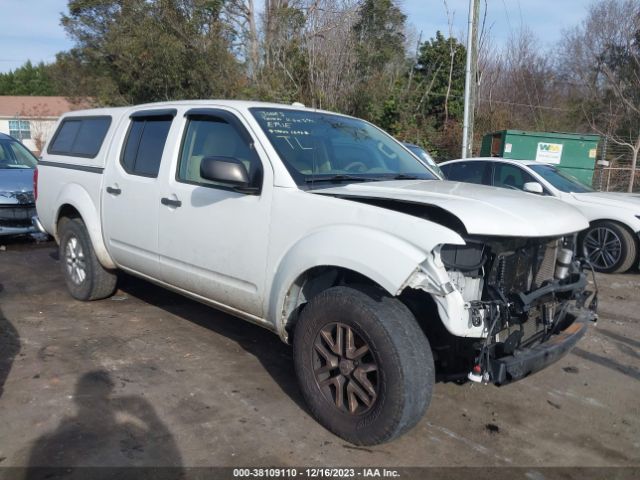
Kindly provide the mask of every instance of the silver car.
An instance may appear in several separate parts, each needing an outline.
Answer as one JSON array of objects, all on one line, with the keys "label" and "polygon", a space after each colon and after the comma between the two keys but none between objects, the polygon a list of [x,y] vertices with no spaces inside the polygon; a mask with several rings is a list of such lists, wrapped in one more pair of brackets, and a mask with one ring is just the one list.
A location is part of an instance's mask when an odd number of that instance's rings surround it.
[{"label": "silver car", "polygon": [[34,171],[37,165],[37,159],[28,149],[13,137],[0,133],[0,236],[26,234],[38,231],[32,222],[32,217],[36,216],[33,182]]}]

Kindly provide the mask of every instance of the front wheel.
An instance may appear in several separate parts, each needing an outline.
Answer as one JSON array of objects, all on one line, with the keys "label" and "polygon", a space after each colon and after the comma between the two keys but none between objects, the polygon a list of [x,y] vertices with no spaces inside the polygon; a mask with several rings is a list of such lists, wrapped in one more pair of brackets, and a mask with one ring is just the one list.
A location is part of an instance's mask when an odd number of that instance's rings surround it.
[{"label": "front wheel", "polygon": [[637,255],[637,248],[636,241],[630,232],[627,231],[623,226],[611,221],[601,221],[593,224],[584,234],[581,240],[583,253],[596,271],[606,273],[621,273],[627,271],[632,267]]},{"label": "front wheel", "polygon": [[399,301],[373,290],[362,291],[346,287],[333,287],[313,298],[302,312],[294,333],[294,361],[300,387],[312,413],[323,426],[352,443],[360,445],[376,445],[398,437],[416,424],[422,417],[430,401],[435,378],[433,359],[428,341],[408,308]]},{"label": "front wheel", "polygon": [[90,238],[83,221],[78,218],[65,218],[61,219],[58,228],[60,241],[59,248],[59,256],[63,275],[67,287],[72,296],[79,300],[86,301],[102,299],[111,295],[115,292],[117,277],[115,272],[105,269],[99,262],[95,254]]}]

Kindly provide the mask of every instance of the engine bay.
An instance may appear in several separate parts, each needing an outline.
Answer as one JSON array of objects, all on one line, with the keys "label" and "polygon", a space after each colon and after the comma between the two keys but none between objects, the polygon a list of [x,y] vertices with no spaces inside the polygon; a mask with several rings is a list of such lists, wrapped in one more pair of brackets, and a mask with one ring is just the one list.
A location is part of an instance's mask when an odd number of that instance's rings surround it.
[{"label": "engine bay", "polygon": [[541,344],[570,325],[576,317],[573,313],[585,307],[587,301],[594,320],[597,307],[597,293],[588,290],[587,272],[588,263],[578,257],[576,235],[557,238],[467,238],[465,246],[445,245],[441,251],[441,257],[452,283],[462,295],[473,326],[483,327],[484,337],[473,343],[474,363],[468,377],[471,381],[486,382],[495,380],[494,360],[516,354],[519,350]]}]

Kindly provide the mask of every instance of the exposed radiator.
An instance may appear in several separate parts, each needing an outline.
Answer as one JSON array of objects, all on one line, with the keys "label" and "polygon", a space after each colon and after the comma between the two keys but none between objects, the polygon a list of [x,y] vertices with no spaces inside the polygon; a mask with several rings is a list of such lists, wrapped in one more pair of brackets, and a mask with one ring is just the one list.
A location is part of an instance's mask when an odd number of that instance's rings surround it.
[{"label": "exposed radiator", "polygon": [[544,257],[538,267],[537,273],[535,277],[535,284],[534,288],[538,288],[546,281],[553,279],[556,266],[557,254],[559,246],[557,240],[547,243],[544,253]]},{"label": "exposed radiator", "polygon": [[503,254],[497,257],[494,263],[491,274],[491,282],[500,288],[505,295],[514,292],[526,292],[537,289],[546,282],[554,278],[555,267],[559,241],[555,240],[544,244],[535,244],[520,248],[516,251]]}]

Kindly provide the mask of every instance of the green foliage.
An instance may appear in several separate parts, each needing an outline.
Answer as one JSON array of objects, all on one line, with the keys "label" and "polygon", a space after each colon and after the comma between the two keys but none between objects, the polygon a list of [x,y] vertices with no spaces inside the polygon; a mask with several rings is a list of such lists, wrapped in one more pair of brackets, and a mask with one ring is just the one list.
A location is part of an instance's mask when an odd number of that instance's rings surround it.
[{"label": "green foliage", "polygon": [[435,37],[423,43],[420,48],[417,63],[415,67],[417,76],[421,79],[424,88],[429,89],[422,104],[421,111],[424,115],[433,117],[439,125],[443,125],[445,118],[445,101],[449,84],[449,77],[451,73],[451,83],[447,105],[449,119],[460,120],[463,114],[464,102],[466,48],[454,38],[445,38],[439,30]]},{"label": "green foliage", "polygon": [[265,45],[265,61],[257,77],[257,81],[246,90],[247,96],[268,101],[291,103],[295,101],[306,101],[308,97],[308,76],[309,72],[308,59],[302,41],[303,32],[306,20],[303,11],[298,8],[286,6],[271,10],[266,34],[268,39]]},{"label": "green foliage", "polygon": [[0,95],[20,95],[39,96],[56,95],[55,87],[51,77],[50,67],[41,62],[35,66],[28,60],[24,65],[10,72],[0,74]]},{"label": "green foliage", "polygon": [[366,76],[375,70],[391,62],[404,59],[405,25],[406,17],[395,3],[391,0],[365,0],[359,10],[358,19],[353,28],[357,43],[358,70]]},{"label": "green foliage", "polygon": [[359,9],[358,18],[353,28],[353,34],[356,42],[355,53],[356,57],[355,78],[357,84],[353,101],[353,113],[380,124],[385,128],[389,128],[397,119],[397,102],[393,99],[395,87],[395,78],[400,74],[405,61],[404,33],[406,17],[392,0],[365,0]]},{"label": "green foliage", "polygon": [[55,76],[67,95],[84,95],[93,97],[99,104],[131,104],[173,99],[204,98],[233,95],[240,87],[240,66],[229,50],[229,31],[219,20],[222,1],[200,0],[69,0],[69,15],[63,15],[62,23],[67,32],[75,41],[76,45],[71,51],[60,53],[57,58]]}]

